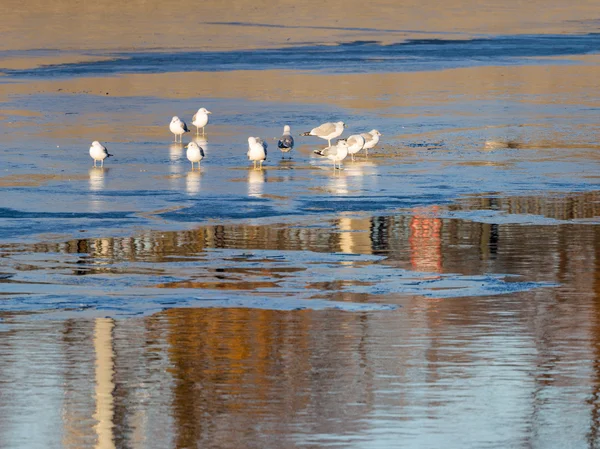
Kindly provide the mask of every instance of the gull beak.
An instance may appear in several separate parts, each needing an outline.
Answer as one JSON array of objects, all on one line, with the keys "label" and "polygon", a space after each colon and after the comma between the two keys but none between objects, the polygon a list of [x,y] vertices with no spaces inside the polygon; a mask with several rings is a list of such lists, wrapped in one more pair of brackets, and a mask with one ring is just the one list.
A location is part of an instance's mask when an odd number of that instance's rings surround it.
[{"label": "gull beak", "polygon": [[207,110],[207,114],[212,114],[212,112],[208,111]]},{"label": "gull beak", "polygon": [[345,128],[347,128],[347,125],[345,124],[342,126]]}]

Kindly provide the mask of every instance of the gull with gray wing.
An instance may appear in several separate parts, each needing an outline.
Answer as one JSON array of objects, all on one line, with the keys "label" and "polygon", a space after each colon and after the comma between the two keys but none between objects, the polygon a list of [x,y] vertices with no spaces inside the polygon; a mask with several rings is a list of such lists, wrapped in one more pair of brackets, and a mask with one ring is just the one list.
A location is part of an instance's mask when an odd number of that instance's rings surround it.
[{"label": "gull with gray wing", "polygon": [[341,170],[341,161],[347,157],[348,153],[348,145],[346,139],[339,139],[336,145],[332,147],[331,146],[321,150],[315,150],[314,153],[329,159],[333,162],[334,166],[334,170],[337,168],[336,163],[339,165],[339,169]]},{"label": "gull with gray wing", "polygon": [[365,150],[365,154],[368,155],[368,150],[373,148],[379,141],[381,134],[378,130],[374,129],[367,133],[362,133],[361,136],[365,139],[365,143],[363,147]]},{"label": "gull with gray wing", "polygon": [[278,140],[278,147],[282,153],[282,159],[285,154],[290,152],[294,146],[294,140],[291,134],[291,130],[289,125],[285,125],[284,128],[282,137]]},{"label": "gull with gray wing", "polygon": [[108,157],[113,156],[107,152],[107,148],[105,147],[97,141],[93,141],[91,145],[89,151],[90,156],[94,159],[94,167],[96,167],[96,161],[101,161],[101,167],[103,167],[103,161]]},{"label": "gull with gray wing", "polygon": [[257,169],[257,161],[261,166],[258,168],[262,170],[262,165],[267,156],[267,144],[263,140],[258,137],[248,137],[248,146],[249,148],[247,154],[249,160],[253,162],[254,166],[254,169]]},{"label": "gull with gray wing", "polygon": [[341,136],[346,125],[341,121],[335,123],[331,122],[325,123],[315,128],[308,132],[302,133],[301,136],[315,136],[319,137],[328,141],[329,148],[331,145],[331,139]]},{"label": "gull with gray wing", "polygon": [[352,135],[347,139],[348,147],[348,152],[351,156],[353,162],[354,160],[354,155],[358,152],[364,147],[365,141],[364,137],[360,135]]},{"label": "gull with gray wing", "polygon": [[[185,122],[180,119],[176,116],[174,116],[169,126],[170,131],[175,135],[175,142],[181,142],[182,136],[185,132],[190,132]],[[177,136],[179,136],[179,141],[177,140]]]}]

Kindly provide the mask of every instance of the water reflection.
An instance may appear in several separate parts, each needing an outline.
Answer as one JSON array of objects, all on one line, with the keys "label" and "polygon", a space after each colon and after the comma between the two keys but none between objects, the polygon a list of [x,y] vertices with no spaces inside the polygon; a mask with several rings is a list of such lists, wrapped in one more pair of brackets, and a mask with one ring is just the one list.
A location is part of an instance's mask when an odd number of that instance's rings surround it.
[{"label": "water reflection", "polygon": [[267,182],[267,176],[265,170],[249,170],[248,173],[248,195],[254,197],[262,197],[264,189],[264,183]]},{"label": "water reflection", "polygon": [[96,383],[95,389],[96,409],[94,414],[94,418],[97,422],[96,426],[97,440],[95,447],[98,449],[111,449],[115,448],[113,431],[114,425],[114,401],[113,397],[115,386],[113,379],[114,373],[114,354],[112,340],[112,334],[114,326],[114,320],[107,318],[97,318],[95,324],[94,347],[96,358],[96,367],[95,371]]},{"label": "water reflection", "polygon": [[[53,447],[64,438],[71,447],[125,447],[230,447],[240,441],[252,441],[249,447],[272,448],[306,446],[325,447],[377,445],[391,448],[400,437],[412,447],[518,447],[524,441],[534,447],[597,447],[600,376],[598,349],[600,345],[600,229],[584,223],[553,226],[494,224],[444,218],[442,208],[427,207],[402,215],[354,216],[346,212],[319,226],[220,224],[177,232],[144,232],[132,237],[75,240],[7,248],[6,269],[27,274],[27,281],[68,279],[74,266],[88,273],[91,282],[112,282],[120,276],[139,286],[144,274],[167,289],[187,282],[186,294],[202,296],[202,284],[222,282],[231,291],[254,285],[275,284],[298,273],[273,255],[268,268],[260,255],[250,257],[255,249],[294,253],[289,259],[341,253],[386,255],[376,264],[432,273],[418,282],[426,284],[436,275],[450,271],[471,275],[509,272],[527,280],[545,280],[559,283],[561,287],[513,294],[445,299],[389,293],[383,300],[400,302],[402,309],[385,313],[305,310],[283,311],[242,308],[169,309],[149,317],[115,321],[106,318],[40,322],[9,328],[0,347],[0,372],[7,381],[1,393],[10,399],[0,405],[1,422],[25,421],[29,411],[41,409],[30,391],[60,418],[50,431],[29,437]],[[517,210],[521,213],[543,213],[555,218],[598,216],[600,193],[552,198],[467,198],[457,207]],[[350,293],[344,288],[369,266],[349,260],[336,266],[334,279],[310,279],[321,288],[320,296],[355,302],[381,300],[375,283],[370,293]],[[207,254],[228,248],[236,250],[205,270]],[[15,431],[0,424],[0,438],[14,448]],[[20,323],[18,314],[2,312],[3,324]],[[52,263],[33,260],[32,255],[46,252]],[[44,347],[61,346],[59,361],[48,351]],[[46,397],[50,386],[60,401],[56,404]],[[16,376],[33,369],[45,375]],[[387,276],[404,276],[388,269]],[[16,260],[21,251],[27,263]]]},{"label": "water reflection", "polygon": [[190,171],[186,174],[186,192],[190,195],[194,195],[200,192],[201,186],[201,167],[196,170]]},{"label": "water reflection", "polygon": [[348,186],[348,182],[347,175],[345,170],[334,170],[329,176],[328,174],[327,190],[333,194],[338,195],[345,195],[349,193]]},{"label": "water reflection", "polygon": [[171,143],[169,146],[169,157],[171,162],[175,162],[180,161],[184,154],[184,148],[183,144],[179,143]]},{"label": "water reflection", "polygon": [[89,191],[95,192],[104,190],[105,186],[105,178],[108,174],[111,168],[101,167],[92,167],[89,171]]},{"label": "water reflection", "polygon": [[[89,171],[89,190],[92,192],[102,192],[105,188],[106,178],[111,168],[101,167],[92,167]],[[107,211],[107,204],[104,196],[98,194],[89,196],[89,210],[95,213]]]}]

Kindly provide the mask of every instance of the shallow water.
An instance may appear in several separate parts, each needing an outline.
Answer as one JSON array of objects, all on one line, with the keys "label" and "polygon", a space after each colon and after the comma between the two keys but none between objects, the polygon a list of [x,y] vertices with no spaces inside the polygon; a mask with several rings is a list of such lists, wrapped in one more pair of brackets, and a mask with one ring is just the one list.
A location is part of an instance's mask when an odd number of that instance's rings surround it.
[{"label": "shallow water", "polygon": [[[123,7],[121,18],[69,41],[78,26],[53,36],[49,28],[25,42],[13,38],[53,14],[60,28],[67,3],[38,4],[39,16],[27,15],[16,5],[0,16],[7,37],[0,45],[0,305],[0,439],[2,448],[389,447],[399,445],[416,448],[599,447],[599,378],[600,209],[597,82],[600,45],[587,2],[574,8],[547,1],[545,19],[533,13],[536,4],[483,7],[475,20],[444,3],[426,20],[419,5],[406,5],[404,13],[375,17],[385,2],[362,16],[367,22],[334,23],[329,12],[311,23],[303,21],[311,2],[283,11],[278,31],[244,2],[236,6],[246,21],[207,2],[205,22],[195,33],[178,28],[160,4],[153,10],[107,2],[106,11]],[[376,149],[347,161],[339,174],[312,152],[325,142],[298,134],[326,121],[342,119],[349,125],[345,135],[377,128],[384,134]],[[214,112],[205,137],[186,134],[206,148],[200,171],[192,171],[182,145],[172,143],[167,123],[174,114],[188,121],[200,105]],[[265,137],[270,147],[264,171],[252,170],[245,157],[247,136]],[[275,140],[288,122],[297,141],[291,160],[280,159]],[[87,147],[97,138],[114,154],[102,168],[92,168]],[[72,13],[83,22],[98,24],[98,12],[89,4]],[[124,29],[125,20],[150,26]],[[28,21],[9,20],[15,10]],[[193,19],[179,17],[178,27]]]}]

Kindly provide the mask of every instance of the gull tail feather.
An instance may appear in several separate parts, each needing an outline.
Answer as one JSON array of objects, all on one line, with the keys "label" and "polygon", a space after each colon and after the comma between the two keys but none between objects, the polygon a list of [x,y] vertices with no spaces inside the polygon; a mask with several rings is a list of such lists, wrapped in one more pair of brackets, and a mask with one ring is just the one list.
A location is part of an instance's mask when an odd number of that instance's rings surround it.
[{"label": "gull tail feather", "polygon": [[303,132],[305,133],[301,133],[300,136],[309,136],[311,135],[310,132]]}]

